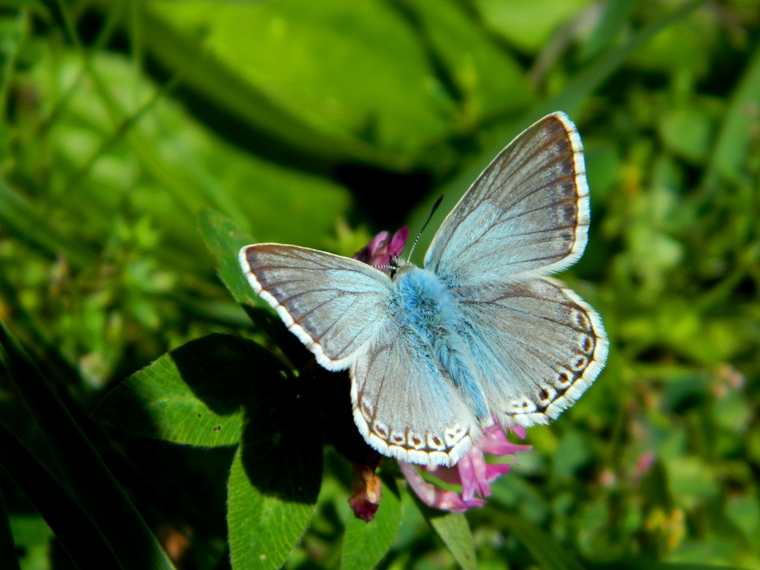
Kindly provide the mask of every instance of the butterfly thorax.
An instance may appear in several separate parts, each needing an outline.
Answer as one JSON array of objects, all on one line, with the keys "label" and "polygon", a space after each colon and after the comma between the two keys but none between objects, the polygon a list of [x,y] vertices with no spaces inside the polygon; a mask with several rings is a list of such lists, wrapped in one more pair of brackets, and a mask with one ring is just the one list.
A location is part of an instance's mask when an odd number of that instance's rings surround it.
[{"label": "butterfly thorax", "polygon": [[435,273],[409,264],[403,264],[394,278],[395,289],[393,300],[396,316],[401,322],[415,331],[430,348],[431,354],[446,378],[451,380],[471,407],[474,414],[485,425],[490,424],[491,416],[485,403],[485,398],[477,378],[477,371],[465,342],[457,331],[461,329],[461,315],[451,291]]}]

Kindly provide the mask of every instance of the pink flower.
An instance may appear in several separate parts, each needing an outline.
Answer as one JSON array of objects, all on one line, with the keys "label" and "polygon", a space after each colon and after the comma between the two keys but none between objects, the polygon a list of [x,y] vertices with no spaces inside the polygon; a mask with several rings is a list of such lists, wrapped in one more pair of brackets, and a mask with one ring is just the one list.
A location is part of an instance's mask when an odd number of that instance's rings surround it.
[{"label": "pink flower", "polygon": [[[495,424],[483,431],[480,437],[454,467],[424,466],[420,468],[443,482],[462,487],[461,493],[443,488],[424,480],[416,466],[402,461],[397,461],[410,486],[424,503],[433,508],[455,512],[463,512],[471,508],[485,506],[485,499],[491,495],[490,483],[510,470],[511,465],[503,463],[486,464],[485,455],[501,456],[510,455],[514,458],[515,453],[530,450],[531,446],[512,443],[508,441],[502,428]],[[389,240],[389,233],[384,231],[375,236],[354,258],[382,270],[390,265],[392,259],[401,255],[409,234],[408,227],[402,227]],[[351,497],[349,503],[357,517],[369,522],[374,516],[380,496],[379,487],[375,489],[374,468],[355,465]],[[525,429],[521,427],[509,428],[522,439],[525,435]]]},{"label": "pink flower", "polygon": [[354,259],[358,260],[375,267],[389,267],[392,258],[399,257],[402,253],[409,234],[409,230],[406,226],[402,227],[389,240],[389,233],[384,231],[376,235],[364,248],[354,255]]},{"label": "pink flower", "polygon": [[[463,512],[471,508],[484,506],[487,501],[483,500],[491,495],[490,483],[510,470],[511,466],[505,463],[487,464],[484,453],[495,456],[511,455],[514,459],[514,453],[530,450],[531,446],[512,443],[508,441],[502,428],[496,424],[483,430],[481,436],[464,456],[460,458],[455,467],[425,466],[420,468],[446,483],[462,486],[462,493],[442,488],[424,480],[415,466],[399,460],[400,467],[409,484],[423,502],[433,508],[455,512]],[[525,429],[519,426],[510,429],[521,438],[525,438]]]}]

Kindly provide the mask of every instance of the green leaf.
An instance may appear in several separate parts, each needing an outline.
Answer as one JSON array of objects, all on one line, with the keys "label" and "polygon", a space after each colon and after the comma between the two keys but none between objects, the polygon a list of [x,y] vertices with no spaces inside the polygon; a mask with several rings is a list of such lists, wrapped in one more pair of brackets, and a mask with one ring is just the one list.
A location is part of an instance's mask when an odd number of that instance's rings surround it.
[{"label": "green leaf", "polygon": [[212,334],[188,343],[170,352],[120,384],[101,401],[93,413],[94,419],[134,434],[179,443],[201,446],[216,446],[233,445],[240,442],[244,402],[264,384],[289,381],[289,372],[270,352],[251,341],[230,335]]},{"label": "green leaf", "polygon": [[705,178],[705,182],[708,187],[714,186],[723,177],[732,181],[737,181],[740,177],[742,167],[746,159],[753,136],[753,122],[748,120],[748,109],[755,108],[760,105],[760,45],[756,50],[732,96],[717,137]]},{"label": "green leaf", "polygon": [[433,509],[422,503],[415,493],[410,492],[411,495],[424,518],[444,544],[461,568],[465,570],[477,570],[477,562],[473,539],[468,522],[464,515],[460,513],[450,513]]},{"label": "green leaf", "polygon": [[[72,498],[68,492],[50,472],[34,455],[4,424],[0,423],[0,465],[24,492],[40,513],[71,557],[81,569],[131,568],[120,563],[111,547],[90,518]],[[4,547],[0,553],[0,568],[15,568],[3,558],[3,554],[9,554]],[[16,555],[11,536],[10,554],[14,560]]]},{"label": "green leaf", "polygon": [[255,239],[240,231],[235,223],[228,218],[212,210],[203,209],[199,217],[199,227],[205,243],[217,261],[220,278],[238,303],[255,307],[269,307],[266,303],[255,293],[245,277],[238,258],[240,249],[244,246],[255,243]]},{"label": "green leaf", "polygon": [[97,526],[111,546],[124,567],[131,569],[174,569],[172,565],[141,516],[66,408],[51,389],[47,381],[18,344],[4,324],[0,320],[0,354],[11,379],[32,415],[66,479],[66,483],[78,502]]},{"label": "green leaf", "polygon": [[516,515],[507,514],[502,512],[495,516],[498,525],[512,533],[529,551],[542,570],[583,570],[583,568],[573,557],[566,553],[559,543],[550,535],[528,520]]},{"label": "green leaf", "polygon": [[347,524],[343,541],[342,560],[342,569],[347,570],[372,570],[388,551],[396,538],[402,517],[402,507],[398,487],[392,478],[382,479],[382,497],[377,511],[374,520],[368,523],[351,515]]},{"label": "green leaf", "polygon": [[448,89],[459,103],[464,122],[468,127],[482,122],[487,118],[521,111],[534,100],[533,89],[520,65],[501,46],[497,46],[470,15],[465,12],[459,3],[448,0],[433,2],[426,0],[402,0],[398,3],[411,13],[410,18],[427,45],[433,57],[441,63],[438,73],[441,83],[448,85]]},{"label": "green leaf", "polygon": [[597,55],[602,49],[611,44],[620,34],[627,23],[636,5],[636,0],[609,0],[605,5],[601,16],[597,24],[592,33],[582,47],[580,57],[583,60],[587,60]]},{"label": "green leaf", "polygon": [[0,179],[0,221],[23,239],[46,253],[52,258],[62,255],[67,260],[79,267],[90,267],[94,261],[93,256],[84,248],[82,243],[77,243],[52,229],[49,221],[38,214],[38,208]]},{"label": "green leaf", "polygon": [[145,43],[152,54],[201,94],[263,133],[271,141],[281,141],[324,162],[367,162],[393,169],[407,168],[409,156],[447,135],[452,129],[453,102],[431,83],[433,72],[425,50],[398,10],[378,0],[365,0],[359,9],[340,0],[324,0],[317,5],[307,0],[286,0],[276,3],[152,2],[143,17],[142,31]]},{"label": "green leaf", "polygon": [[[0,488],[0,567],[10,570],[20,570],[19,563],[13,536],[4,499]],[[3,463],[0,459],[0,466]]]},{"label": "green leaf", "polygon": [[228,484],[228,525],[231,560],[234,568],[259,569],[273,569],[281,567],[305,531],[315,508],[320,489],[322,473],[322,447],[320,431],[313,408],[304,397],[304,387],[296,380],[262,386],[248,402],[246,408],[246,428],[234,460]]},{"label": "green leaf", "polygon": [[549,41],[552,34],[569,19],[576,15],[584,6],[589,4],[590,0],[566,0],[562,2],[551,0],[535,0],[527,3],[521,0],[474,0],[475,5],[479,11],[486,25],[523,51],[536,52]]}]

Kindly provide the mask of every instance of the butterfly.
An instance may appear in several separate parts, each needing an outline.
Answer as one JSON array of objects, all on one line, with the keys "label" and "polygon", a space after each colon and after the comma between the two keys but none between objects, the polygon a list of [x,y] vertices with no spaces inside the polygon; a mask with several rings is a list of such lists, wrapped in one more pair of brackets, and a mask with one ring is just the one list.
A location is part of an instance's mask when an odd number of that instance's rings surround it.
[{"label": "butterfly", "polygon": [[563,283],[547,277],[578,261],[586,245],[590,214],[582,144],[575,126],[564,113],[556,112],[538,121],[515,138],[480,175],[443,222],[427,250],[422,268],[398,258],[390,275],[360,261],[298,246],[267,243],[244,246],[239,255],[241,266],[255,292],[274,308],[286,325],[329,371],[349,370],[354,421],[366,441],[381,454],[416,464],[452,466],[469,450],[485,428],[497,421],[504,428],[548,423],[576,401],[598,376],[606,361],[608,343],[600,316]]}]

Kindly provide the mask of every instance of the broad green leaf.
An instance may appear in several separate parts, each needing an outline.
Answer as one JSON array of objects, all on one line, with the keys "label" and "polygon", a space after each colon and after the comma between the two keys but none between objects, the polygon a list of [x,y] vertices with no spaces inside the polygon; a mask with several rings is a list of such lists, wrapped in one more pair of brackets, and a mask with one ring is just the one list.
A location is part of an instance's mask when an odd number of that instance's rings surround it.
[{"label": "broad green leaf", "polygon": [[712,126],[709,115],[702,110],[676,107],[663,116],[658,128],[664,143],[676,154],[693,163],[700,163],[707,157],[712,139]]},{"label": "broad green leaf", "polygon": [[170,352],[123,382],[108,394],[93,412],[93,418],[133,434],[179,443],[202,446],[234,445],[240,441],[245,401],[267,384],[289,381],[288,371],[269,352],[252,341],[229,335],[213,334],[190,342]]},{"label": "broad green leaf", "polygon": [[695,78],[700,78],[710,71],[710,54],[720,33],[720,26],[708,9],[693,12],[688,17],[680,19],[631,55],[629,62],[631,66],[653,72],[672,74],[688,74]]},{"label": "broad green leaf", "polygon": [[234,222],[228,218],[212,210],[205,209],[201,213],[199,219],[200,231],[207,246],[217,260],[219,275],[225,285],[238,303],[255,307],[264,307],[268,306],[253,290],[246,278],[241,267],[238,256],[241,247],[255,243],[255,239],[240,231]]},{"label": "broad green leaf", "polygon": [[[10,570],[20,570],[19,562],[17,554],[8,514],[1,490],[0,491],[0,567]],[[0,465],[3,465],[2,459]]]},{"label": "broad green leaf", "polygon": [[748,157],[748,153],[753,137],[753,122],[748,120],[748,110],[760,106],[760,45],[747,65],[740,81],[733,94],[718,134],[705,179],[707,186],[716,185],[721,177],[736,182],[740,177],[742,168]]},{"label": "broad green leaf", "polygon": [[305,398],[303,386],[295,379],[260,387],[260,391],[248,401],[246,408],[246,425],[241,443],[234,460],[228,484],[228,524],[230,553],[233,567],[251,569],[273,569],[281,567],[305,531],[316,505],[320,489],[322,473],[322,441],[313,408]]},{"label": "broad green leaf", "polygon": [[760,502],[755,496],[747,495],[731,497],[725,507],[725,513],[728,519],[732,521],[742,532],[746,536],[747,540],[752,541],[757,536],[760,529]]},{"label": "broad green leaf", "polygon": [[397,169],[407,166],[408,157],[451,132],[454,103],[438,85],[424,47],[399,11],[379,0],[367,0],[358,5],[332,0],[314,3],[309,0],[285,0],[274,3],[224,3],[204,0],[178,3],[169,1],[151,2],[143,31],[147,47],[168,67],[177,71],[192,87],[272,137],[327,160],[359,160]]},{"label": "broad green leaf", "polygon": [[[72,558],[81,569],[124,568],[134,568],[120,562],[113,550],[90,518],[49,471],[32,453],[4,424],[0,423],[0,466],[16,483],[35,506]],[[4,547],[0,553],[1,568],[15,568],[6,560],[9,554],[16,560],[16,553],[11,536],[10,553]]]},{"label": "broad green leaf", "polygon": [[474,3],[488,27],[522,50],[536,52],[543,46],[557,30],[584,7],[589,4],[591,0],[567,0],[559,3],[553,0],[541,0],[526,2],[519,0],[475,0]]},{"label": "broad green leaf", "polygon": [[[105,243],[114,231],[114,222],[130,211],[134,217],[145,217],[160,237],[161,246],[151,250],[155,256],[179,268],[192,268],[196,274],[211,267],[197,231],[197,217],[202,208],[215,208],[261,240],[325,247],[325,236],[334,232],[336,220],[346,217],[351,206],[351,197],[347,190],[326,178],[289,169],[247,153],[214,134],[164,94],[125,57],[105,52],[94,54],[86,71],[75,54],[64,52],[54,58],[46,57],[35,67],[30,79],[41,97],[53,98],[60,84],[73,92],[52,126],[24,146],[24,154],[53,153],[51,168],[57,172],[61,189],[53,202],[34,203],[36,217],[31,217],[0,190],[0,218],[5,218],[5,209],[11,222],[29,230],[30,240],[76,261],[83,256],[88,264],[93,260],[81,243]],[[39,172],[29,160],[20,164],[20,175],[43,185]],[[65,239],[45,235],[45,227],[66,228]],[[282,212],[288,212],[288,223],[283,223]]]},{"label": "broad green leaf", "polygon": [[605,5],[601,16],[596,26],[591,34],[583,45],[580,57],[583,60],[587,60],[595,56],[604,48],[613,43],[615,39],[619,36],[629,19],[636,5],[636,0],[608,0]]},{"label": "broad green leaf", "polygon": [[558,544],[553,537],[528,520],[515,515],[501,512],[494,516],[495,520],[502,528],[515,536],[529,551],[542,570],[583,570],[582,566]]},{"label": "broad green leaf", "polygon": [[0,355],[11,379],[32,415],[66,479],[65,483],[76,499],[104,536],[125,568],[150,570],[157,569],[167,570],[174,568],[143,519],[66,408],[51,389],[47,381],[12,336],[4,324],[0,320]]},{"label": "broad green leaf", "polygon": [[388,551],[396,538],[402,517],[402,507],[399,491],[393,479],[382,480],[382,497],[377,511],[374,520],[368,523],[351,515],[347,523],[343,540],[342,561],[342,569],[347,570],[370,570],[376,566]]},{"label": "broad green leaf", "polygon": [[465,124],[474,125],[487,119],[521,111],[534,100],[533,89],[527,79],[526,73],[507,51],[498,46],[486,35],[473,17],[464,11],[462,6],[450,0],[402,0],[401,4],[415,16],[414,21],[420,34],[442,63],[439,75],[444,75],[440,80],[448,84],[448,89],[452,91],[452,97],[459,101]]},{"label": "broad green leaf", "polygon": [[410,492],[417,506],[425,519],[446,547],[463,570],[477,570],[477,562],[471,530],[464,514],[446,512],[433,509],[422,503],[414,493]]}]

